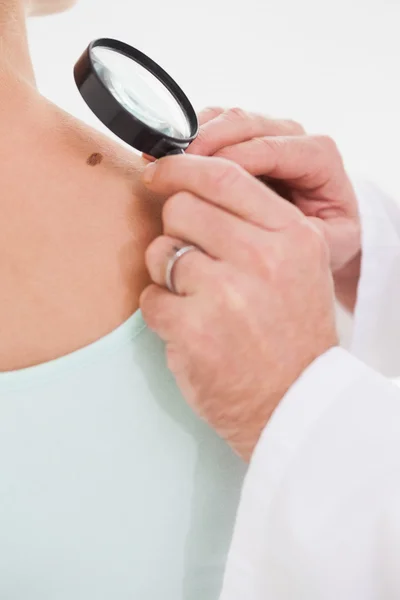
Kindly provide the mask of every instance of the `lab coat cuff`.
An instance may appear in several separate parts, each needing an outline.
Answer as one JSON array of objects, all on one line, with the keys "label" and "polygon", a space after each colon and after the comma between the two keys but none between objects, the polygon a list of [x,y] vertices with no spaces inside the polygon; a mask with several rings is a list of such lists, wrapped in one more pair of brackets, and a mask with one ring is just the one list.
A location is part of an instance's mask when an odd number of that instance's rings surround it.
[{"label": "lab coat cuff", "polygon": [[400,363],[397,350],[399,330],[397,320],[388,319],[389,315],[397,312],[398,282],[400,262],[399,209],[396,202],[370,183],[366,182],[358,182],[355,187],[359,205],[362,234],[362,251],[361,272],[354,315],[352,342],[350,348],[353,354],[386,376],[393,377],[399,375]]},{"label": "lab coat cuff", "polygon": [[350,386],[367,375],[368,367],[342,348],[335,347],[316,359],[303,373],[289,390],[273,414],[262,434],[251,459],[243,492],[242,505],[252,506],[252,510],[262,514],[267,510],[268,502],[272,497],[289,466],[291,461],[319,419],[332,403],[341,398],[343,392]]}]

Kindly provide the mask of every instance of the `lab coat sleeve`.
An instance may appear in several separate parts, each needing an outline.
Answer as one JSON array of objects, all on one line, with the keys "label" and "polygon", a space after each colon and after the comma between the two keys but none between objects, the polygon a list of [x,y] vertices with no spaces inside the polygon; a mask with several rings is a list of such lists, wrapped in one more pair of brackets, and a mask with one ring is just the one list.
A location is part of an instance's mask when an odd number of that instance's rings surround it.
[{"label": "lab coat sleeve", "polygon": [[381,373],[394,377],[400,374],[400,324],[396,316],[400,303],[400,212],[395,204],[367,184],[363,189],[358,186],[363,222],[363,263],[355,321],[353,349],[363,361],[341,348],[331,349],[312,364],[294,384],[274,413],[262,435],[252,458],[243,488],[220,600],[391,600],[400,597],[400,389]]},{"label": "lab coat sleeve", "polygon": [[354,317],[353,340],[350,348],[353,354],[386,376],[393,378],[400,377],[400,200],[396,201],[384,193],[371,183],[360,181],[355,183],[360,210],[362,229],[362,243],[363,251],[361,276],[358,291],[358,298]]}]

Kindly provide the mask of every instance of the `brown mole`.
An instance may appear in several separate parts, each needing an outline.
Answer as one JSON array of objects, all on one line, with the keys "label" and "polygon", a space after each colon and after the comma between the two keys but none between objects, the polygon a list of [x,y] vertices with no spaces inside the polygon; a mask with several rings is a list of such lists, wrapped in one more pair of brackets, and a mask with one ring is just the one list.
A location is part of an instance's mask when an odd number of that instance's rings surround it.
[{"label": "brown mole", "polygon": [[86,161],[89,166],[95,166],[101,163],[103,159],[103,158],[102,154],[96,152],[96,153],[91,154]]}]

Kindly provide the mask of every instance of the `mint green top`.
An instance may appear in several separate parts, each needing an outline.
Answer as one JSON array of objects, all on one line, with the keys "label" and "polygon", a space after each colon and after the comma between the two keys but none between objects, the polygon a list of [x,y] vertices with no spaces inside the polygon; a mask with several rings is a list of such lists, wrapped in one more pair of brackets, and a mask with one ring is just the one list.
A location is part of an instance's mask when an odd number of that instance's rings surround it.
[{"label": "mint green top", "polygon": [[0,374],[0,600],[217,600],[219,593],[245,469],[244,465],[207,425],[194,415],[181,396],[165,364],[163,344],[145,325],[139,311],[117,330],[90,346],[55,361],[19,371]]}]

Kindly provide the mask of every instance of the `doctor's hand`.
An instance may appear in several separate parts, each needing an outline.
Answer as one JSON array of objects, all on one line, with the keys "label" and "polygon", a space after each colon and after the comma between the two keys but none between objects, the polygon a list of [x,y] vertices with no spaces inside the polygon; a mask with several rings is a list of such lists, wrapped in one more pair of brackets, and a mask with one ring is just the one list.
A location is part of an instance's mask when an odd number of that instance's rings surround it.
[{"label": "doctor's hand", "polygon": [[[145,321],[166,343],[167,361],[186,400],[243,458],[249,459],[261,433],[273,412],[289,388],[312,361],[337,343],[335,324],[333,288],[328,247],[320,231],[292,204],[285,202],[273,191],[233,162],[222,159],[186,156],[164,158],[146,168],[143,181],[154,192],[168,197],[163,209],[163,235],[152,242],[147,251],[146,262],[153,283],[141,295],[141,307]],[[171,274],[174,294],[166,289],[168,266],[177,251],[188,244],[193,247],[177,260]]]},{"label": "doctor's hand", "polygon": [[235,109],[225,110],[211,107],[199,114],[200,129],[198,138],[189,147],[188,152],[196,155],[220,157],[233,161],[255,176],[260,176],[280,194],[296,206],[320,228],[330,249],[332,271],[337,278],[353,271],[359,257],[361,247],[360,224],[356,197],[339,152],[334,142],[329,137],[306,135],[302,126],[292,121],[276,120]]}]

